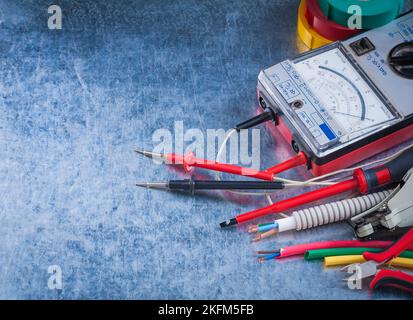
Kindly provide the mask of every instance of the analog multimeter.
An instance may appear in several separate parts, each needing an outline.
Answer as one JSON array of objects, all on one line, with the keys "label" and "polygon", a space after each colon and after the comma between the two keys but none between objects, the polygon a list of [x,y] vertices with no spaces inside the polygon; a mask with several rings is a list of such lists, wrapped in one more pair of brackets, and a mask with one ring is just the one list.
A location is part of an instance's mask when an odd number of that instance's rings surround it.
[{"label": "analog multimeter", "polygon": [[304,54],[292,60],[287,60],[262,71],[259,75],[257,90],[260,105],[264,108],[270,108],[276,115],[275,124],[284,137],[292,146],[295,152],[303,151],[309,159],[309,169],[317,176],[350,166],[369,157],[405,141],[413,137],[413,10],[386,25],[358,35],[342,42],[336,42]]}]

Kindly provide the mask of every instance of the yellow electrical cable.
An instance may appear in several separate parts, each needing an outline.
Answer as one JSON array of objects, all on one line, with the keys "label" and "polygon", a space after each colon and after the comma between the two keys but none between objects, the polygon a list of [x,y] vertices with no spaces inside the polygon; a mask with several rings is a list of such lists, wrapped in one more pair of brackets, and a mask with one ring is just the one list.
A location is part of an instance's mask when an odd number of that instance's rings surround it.
[{"label": "yellow electrical cable", "polygon": [[[327,267],[332,267],[336,266],[349,265],[355,263],[362,263],[366,261],[363,257],[362,255],[348,255],[344,256],[335,256],[325,257],[324,260],[324,266]],[[413,259],[407,258],[403,258],[397,257],[399,258],[395,258],[388,263],[392,265],[393,266],[395,266],[403,268],[413,269]]]},{"label": "yellow electrical cable", "polygon": [[306,7],[306,0],[302,0],[299,7],[298,17],[297,30],[298,34],[300,38],[305,44],[308,48],[313,49],[323,46],[332,42],[332,41],[318,34],[309,24],[305,15]]}]

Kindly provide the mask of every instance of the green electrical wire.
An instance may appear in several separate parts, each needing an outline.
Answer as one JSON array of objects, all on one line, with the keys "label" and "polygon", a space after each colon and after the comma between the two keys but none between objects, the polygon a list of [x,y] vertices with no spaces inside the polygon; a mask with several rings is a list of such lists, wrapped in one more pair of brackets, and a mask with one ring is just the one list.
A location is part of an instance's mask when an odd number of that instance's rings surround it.
[{"label": "green electrical wire", "polygon": [[[305,260],[320,260],[326,257],[333,256],[356,255],[361,255],[365,252],[381,252],[384,250],[380,248],[330,248],[332,249],[327,249],[311,250],[306,252],[304,256]],[[405,251],[398,257],[413,259],[413,251]]]}]

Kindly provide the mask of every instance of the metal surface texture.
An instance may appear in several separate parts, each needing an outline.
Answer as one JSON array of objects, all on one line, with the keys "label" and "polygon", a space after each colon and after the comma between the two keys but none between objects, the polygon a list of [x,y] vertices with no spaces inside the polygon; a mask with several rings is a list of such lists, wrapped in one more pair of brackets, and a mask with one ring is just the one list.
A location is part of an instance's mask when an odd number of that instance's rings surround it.
[{"label": "metal surface texture", "polygon": [[[135,182],[188,178],[183,172],[155,164],[149,159],[135,155],[135,148],[153,149],[152,135],[159,128],[174,130],[174,121],[183,121],[184,128],[228,129],[256,113],[258,107],[255,91],[259,70],[299,54],[296,32],[298,1],[196,0],[166,1],[86,0],[60,1],[63,14],[62,30],[49,30],[47,25],[49,1],[28,1],[1,0],[0,5],[0,155],[0,298],[7,299],[377,299],[409,297],[394,290],[379,292],[370,297],[366,291],[349,290],[337,276],[337,271],[324,269],[321,263],[311,263],[298,259],[258,264],[253,254],[254,250],[314,241],[352,238],[352,229],[344,223],[296,233],[287,233],[258,244],[252,244],[244,227],[227,231],[220,230],[218,222],[232,216],[267,204],[264,198],[235,197],[221,191],[197,196],[136,188]],[[261,168],[269,167],[293,154],[288,145],[262,125],[261,130]],[[48,289],[49,267],[58,265],[62,272],[62,290]],[[289,178],[309,177],[303,168],[284,175]],[[275,199],[284,199],[301,192],[297,190],[292,193],[280,191]],[[206,174],[201,170],[195,170],[195,174]]]}]

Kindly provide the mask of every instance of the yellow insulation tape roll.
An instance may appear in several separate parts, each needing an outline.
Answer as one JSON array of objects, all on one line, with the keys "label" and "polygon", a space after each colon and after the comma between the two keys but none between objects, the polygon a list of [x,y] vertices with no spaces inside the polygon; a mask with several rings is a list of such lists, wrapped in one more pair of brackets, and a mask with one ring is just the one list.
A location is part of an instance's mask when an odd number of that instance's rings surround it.
[{"label": "yellow insulation tape roll", "polygon": [[308,48],[313,49],[318,48],[327,44],[331,43],[332,41],[318,34],[309,24],[305,15],[306,7],[306,0],[302,0],[299,7],[298,17],[297,30],[299,38],[301,39]]}]

